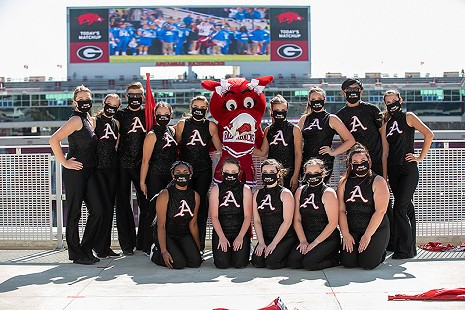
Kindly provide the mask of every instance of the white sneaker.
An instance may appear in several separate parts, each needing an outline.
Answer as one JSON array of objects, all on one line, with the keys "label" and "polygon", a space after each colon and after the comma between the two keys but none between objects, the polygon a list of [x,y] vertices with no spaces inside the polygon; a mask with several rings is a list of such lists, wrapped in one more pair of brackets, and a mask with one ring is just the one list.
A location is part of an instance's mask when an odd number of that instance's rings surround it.
[{"label": "white sneaker", "polygon": [[122,52],[122,56],[126,56],[126,52]]},{"label": "white sneaker", "polygon": [[118,56],[119,55],[119,51],[115,51],[115,56]]}]

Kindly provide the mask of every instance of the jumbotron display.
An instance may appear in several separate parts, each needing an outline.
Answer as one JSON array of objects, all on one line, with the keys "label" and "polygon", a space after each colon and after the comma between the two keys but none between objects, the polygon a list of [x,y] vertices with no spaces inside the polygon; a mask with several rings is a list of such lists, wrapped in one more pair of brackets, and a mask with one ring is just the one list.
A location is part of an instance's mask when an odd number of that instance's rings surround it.
[{"label": "jumbotron display", "polygon": [[309,50],[309,7],[167,7],[147,8],[143,7],[129,8],[68,8],[69,36],[69,63],[156,63],[167,63],[181,66],[207,62],[213,65],[224,65],[231,62],[255,62],[310,61]]}]

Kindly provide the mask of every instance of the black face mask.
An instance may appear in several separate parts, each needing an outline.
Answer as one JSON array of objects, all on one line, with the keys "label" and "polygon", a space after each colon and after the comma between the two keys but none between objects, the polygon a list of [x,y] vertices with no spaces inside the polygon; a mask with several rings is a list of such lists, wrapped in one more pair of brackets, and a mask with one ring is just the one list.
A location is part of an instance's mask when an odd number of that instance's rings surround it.
[{"label": "black face mask", "polygon": [[231,185],[235,184],[238,179],[239,173],[231,173],[223,172],[222,174],[223,178],[223,182],[227,185]]},{"label": "black face mask", "polygon": [[275,122],[281,122],[285,120],[287,115],[287,111],[276,111],[276,110],[272,112],[272,117],[274,118]]},{"label": "black face mask", "polygon": [[392,115],[396,113],[401,112],[401,105],[400,100],[399,100],[387,105],[387,109],[390,114]]},{"label": "black face mask", "polygon": [[266,174],[268,173],[262,173],[262,180],[264,184],[268,186],[273,184],[277,181],[278,177],[277,178],[277,173],[272,173]]},{"label": "black face mask", "polygon": [[83,113],[85,113],[89,112],[92,106],[92,100],[80,100],[75,102],[77,102],[77,104],[78,110]]},{"label": "black face mask", "polygon": [[310,107],[311,107],[313,111],[317,111],[321,110],[324,106],[325,104],[325,100],[311,100],[310,103]]},{"label": "black face mask", "polygon": [[192,114],[193,118],[197,120],[201,120],[201,119],[205,118],[207,109],[192,107]]},{"label": "black face mask", "polygon": [[165,127],[169,124],[170,120],[171,119],[169,114],[163,115],[158,114],[154,117],[156,118],[156,122],[159,126],[164,127]]},{"label": "black face mask", "polygon": [[360,96],[361,92],[359,91],[351,91],[344,94],[346,94],[346,98],[347,102],[351,103],[352,104],[356,103],[360,100]]},{"label": "black face mask", "polygon": [[177,174],[173,176],[176,184],[181,187],[187,186],[190,180],[190,175],[188,174]]},{"label": "black face mask", "polygon": [[360,177],[366,175],[369,169],[369,162],[367,161],[365,161],[359,164],[352,163],[352,169],[355,174]]},{"label": "black face mask", "polygon": [[314,174],[306,173],[303,180],[303,181],[307,183],[311,186],[316,186],[323,182],[323,173],[321,172],[319,173]]},{"label": "black face mask", "polygon": [[111,117],[116,113],[117,109],[117,107],[114,107],[107,104],[104,104],[104,112],[106,116]]},{"label": "black face mask", "polygon": [[142,96],[138,97],[128,97],[128,106],[132,109],[136,110],[137,109],[142,105]]}]

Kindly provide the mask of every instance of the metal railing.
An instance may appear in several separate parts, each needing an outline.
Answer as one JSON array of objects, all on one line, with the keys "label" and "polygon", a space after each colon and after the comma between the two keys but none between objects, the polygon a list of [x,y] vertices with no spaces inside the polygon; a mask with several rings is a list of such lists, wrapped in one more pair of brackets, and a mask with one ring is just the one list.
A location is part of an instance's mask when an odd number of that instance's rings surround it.
[{"label": "metal railing", "polygon": [[[61,165],[52,155],[48,145],[0,146],[6,154],[0,154],[0,246],[20,246],[55,245],[59,248],[63,247],[64,231],[63,203],[65,196],[62,184]],[[449,241],[465,237],[465,142],[455,140],[434,140],[432,147],[423,161],[419,164],[420,174],[420,181],[414,196],[414,201],[417,218],[417,236],[419,240],[431,240]],[[344,173],[345,165],[341,155],[335,161],[333,175],[329,184],[335,188],[340,177]],[[87,210],[83,204],[80,230],[82,234],[87,216]],[[253,158],[257,173],[257,180],[261,179],[259,166],[262,158]],[[117,241],[117,230],[115,219],[111,238]],[[133,193],[133,206],[136,222],[138,217],[137,206]],[[211,238],[211,221],[208,222],[207,238]]]}]

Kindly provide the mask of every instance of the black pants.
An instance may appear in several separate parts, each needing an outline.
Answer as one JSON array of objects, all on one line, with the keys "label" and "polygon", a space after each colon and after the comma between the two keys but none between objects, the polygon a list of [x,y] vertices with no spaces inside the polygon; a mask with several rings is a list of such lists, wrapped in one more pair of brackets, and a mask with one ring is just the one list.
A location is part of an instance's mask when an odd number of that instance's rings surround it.
[{"label": "black pants", "polygon": [[352,254],[345,250],[341,250],[341,262],[343,266],[349,268],[360,267],[366,269],[373,269],[375,268],[384,261],[386,254],[386,250],[389,240],[389,225],[380,226],[372,236],[369,244],[365,250],[361,253],[358,253],[359,242],[364,233],[365,232],[350,232],[355,241]]},{"label": "black pants", "polygon": [[[140,166],[133,168],[119,168],[119,172],[118,189],[116,201],[116,216],[118,231],[118,238],[122,251],[133,250],[137,244],[137,249],[142,249],[144,234],[144,230],[147,208],[147,200],[140,188]],[[130,202],[132,192],[131,181],[136,189],[137,201],[140,210],[138,231],[136,240],[136,234],[134,217]]]},{"label": "black pants", "polygon": [[242,248],[236,251],[233,250],[233,244],[235,237],[231,238],[227,238],[230,244],[230,246],[225,253],[221,248],[218,250],[219,238],[215,231],[213,231],[212,238],[212,247],[214,263],[217,268],[224,269],[228,268],[232,266],[235,268],[242,268],[246,267],[249,263],[250,247],[250,231],[247,231],[243,238]]},{"label": "black pants", "polygon": [[[340,234],[337,228],[331,235],[306,254],[304,255],[299,252],[301,251],[296,249],[300,242],[295,244],[288,257],[288,266],[291,268],[301,268],[303,267],[308,270],[319,270],[332,267],[339,265],[340,257],[339,258],[340,244]],[[307,240],[310,244],[316,237]]]},{"label": "black pants", "polygon": [[212,169],[208,169],[200,172],[194,172],[193,176],[190,182],[192,189],[199,194],[200,198],[200,202],[198,212],[198,216],[197,220],[199,232],[200,244],[200,250],[203,251],[205,247],[206,230],[208,215],[209,204],[208,203],[208,193],[212,180]]},{"label": "black pants", "polygon": [[143,251],[150,254],[150,248],[154,241],[153,237],[154,233],[154,227],[153,222],[155,218],[156,214],[156,198],[152,199],[158,193],[167,186],[172,179],[171,175],[160,175],[149,174],[148,179],[147,185],[148,201],[148,206],[145,224],[144,242],[143,247]]},{"label": "black pants", "polygon": [[94,250],[101,256],[104,256],[108,254],[110,250],[111,240],[111,232],[113,225],[113,220],[118,178],[118,169],[97,169],[95,173],[95,177],[100,189],[100,195],[103,211],[102,220],[98,230],[94,246]]},{"label": "black pants", "polygon": [[[294,236],[289,236],[283,238],[278,244],[272,253],[265,258],[264,255],[264,250],[261,256],[256,255],[255,250],[252,256],[251,262],[255,267],[260,268],[267,267],[270,269],[274,269],[283,268],[287,266],[287,259],[288,255],[292,249],[296,242],[297,238]],[[266,245],[270,244],[273,240],[265,240]]]},{"label": "black pants", "polygon": [[[172,265],[174,269],[182,269],[186,267],[197,268],[201,266],[202,260],[199,250],[191,234],[189,233],[182,236],[174,236],[166,235],[166,244],[167,250],[170,254],[173,260]],[[163,257],[160,251],[160,247],[157,239],[155,245],[152,251],[151,256],[151,261],[160,266],[166,266],[164,262]]]},{"label": "black pants", "polygon": [[410,258],[416,256],[416,227],[415,212],[413,202],[413,196],[419,180],[419,173],[417,164],[415,162],[399,166],[392,166],[388,168],[389,183],[394,196],[394,202],[391,226],[393,230],[394,240],[394,258]]},{"label": "black pants", "polygon": [[[102,218],[103,212],[99,189],[93,173],[94,168],[84,168],[80,170],[74,170],[63,168],[63,180],[66,192],[66,199],[65,203],[67,211],[66,224],[66,239],[68,248],[69,260],[77,260],[91,253],[94,246],[97,233]],[[89,214],[87,220],[85,229],[81,243],[79,239],[78,223],[81,217],[81,207],[84,200]]]}]

